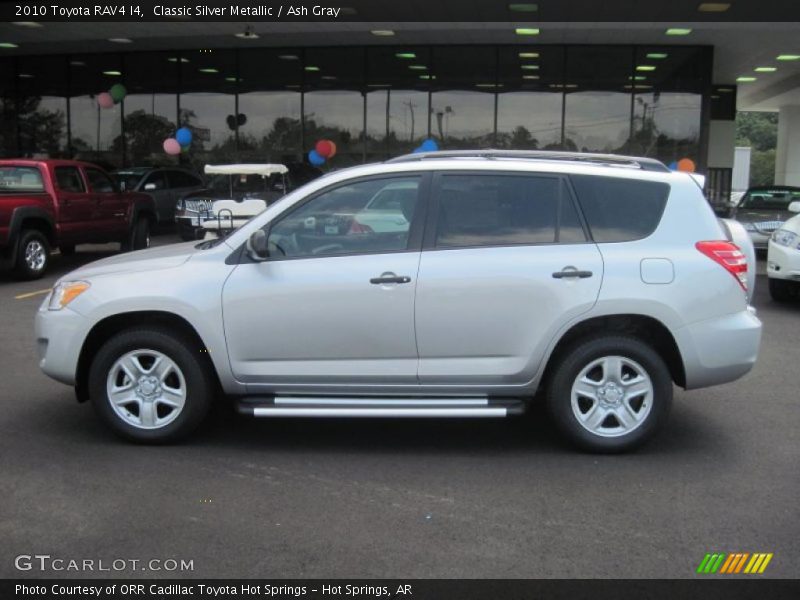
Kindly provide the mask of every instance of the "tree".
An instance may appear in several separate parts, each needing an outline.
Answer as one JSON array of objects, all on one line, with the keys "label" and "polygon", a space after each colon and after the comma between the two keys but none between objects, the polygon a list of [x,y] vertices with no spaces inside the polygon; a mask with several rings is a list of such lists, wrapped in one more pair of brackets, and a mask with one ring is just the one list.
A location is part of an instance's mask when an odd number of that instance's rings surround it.
[{"label": "tree", "polygon": [[736,119],[736,146],[746,146],[752,148],[751,157],[750,186],[771,186],[774,182],[778,124],[778,114],[762,112],[738,112]]},{"label": "tree", "polygon": [[[157,161],[162,158],[163,153],[162,146],[163,140],[174,135],[175,128],[173,123],[163,116],[151,114],[143,110],[136,110],[125,116],[125,130],[124,137],[127,150],[128,162],[132,164],[141,164]],[[123,135],[121,134],[112,141],[112,151],[122,154]]]}]

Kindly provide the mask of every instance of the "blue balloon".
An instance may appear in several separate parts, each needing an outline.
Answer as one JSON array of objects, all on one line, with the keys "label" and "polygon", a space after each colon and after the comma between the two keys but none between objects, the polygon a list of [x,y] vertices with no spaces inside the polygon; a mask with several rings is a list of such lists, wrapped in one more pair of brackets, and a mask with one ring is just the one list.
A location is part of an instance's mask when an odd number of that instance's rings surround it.
[{"label": "blue balloon", "polygon": [[677,171],[678,169],[678,165],[676,161],[672,161],[668,166],[669,169],[673,171]]},{"label": "blue balloon", "polygon": [[192,133],[190,129],[186,127],[180,127],[176,133],[175,138],[182,147],[185,147],[190,145],[192,141]]},{"label": "blue balloon", "polygon": [[311,150],[308,154],[308,158],[310,163],[315,166],[319,166],[323,165],[327,160],[315,150]]},{"label": "blue balloon", "polygon": [[412,153],[420,153],[424,152],[423,148],[420,146],[413,149]]},{"label": "blue balloon", "polygon": [[439,148],[437,142],[433,139],[430,138],[423,141],[420,147],[423,152],[429,152],[438,151]]}]

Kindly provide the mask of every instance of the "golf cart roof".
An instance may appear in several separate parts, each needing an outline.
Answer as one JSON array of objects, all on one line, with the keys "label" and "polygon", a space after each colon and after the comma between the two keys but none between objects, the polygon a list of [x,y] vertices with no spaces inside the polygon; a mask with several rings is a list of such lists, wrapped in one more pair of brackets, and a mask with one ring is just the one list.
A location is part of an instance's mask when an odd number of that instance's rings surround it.
[{"label": "golf cart roof", "polygon": [[267,176],[275,174],[284,174],[288,172],[288,168],[282,164],[240,164],[210,165],[206,164],[204,168],[205,174],[242,175],[250,175],[250,174]]}]

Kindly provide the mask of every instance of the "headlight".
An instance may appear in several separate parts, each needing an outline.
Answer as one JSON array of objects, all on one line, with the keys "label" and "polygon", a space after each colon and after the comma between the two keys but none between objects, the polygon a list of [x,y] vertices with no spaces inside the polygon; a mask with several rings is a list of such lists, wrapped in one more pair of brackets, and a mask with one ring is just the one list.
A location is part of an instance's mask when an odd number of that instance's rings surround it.
[{"label": "headlight", "polygon": [[84,281],[67,281],[58,284],[54,289],[51,296],[48,308],[53,311],[62,309],[70,303],[82,293],[89,289],[91,283]]},{"label": "headlight", "polygon": [[783,229],[778,229],[772,234],[771,238],[773,242],[781,246],[800,248],[800,236],[790,231]]}]

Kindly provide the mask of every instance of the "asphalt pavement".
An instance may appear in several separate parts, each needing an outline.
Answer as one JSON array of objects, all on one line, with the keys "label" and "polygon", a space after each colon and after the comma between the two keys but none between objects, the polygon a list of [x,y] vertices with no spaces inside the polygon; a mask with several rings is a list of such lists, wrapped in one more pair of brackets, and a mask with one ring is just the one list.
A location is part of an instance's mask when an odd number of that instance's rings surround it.
[{"label": "asphalt pavement", "polygon": [[[42,281],[20,283],[0,273],[0,312],[2,316],[0,384],[0,577],[87,576],[276,577],[519,578],[676,578],[691,577],[707,552],[767,552],[775,554],[763,577],[797,577],[800,572],[800,385],[800,304],[777,305],[768,298],[765,278],[760,275],[754,300],[765,327],[760,360],[751,375],[725,386],[676,394],[670,421],[659,437],[636,453],[618,456],[596,456],[577,452],[562,444],[539,407],[524,417],[498,421],[248,420],[220,407],[197,435],[179,446],[140,447],[120,441],[102,426],[88,405],[76,403],[71,389],[47,378],[38,369],[33,340],[33,318],[46,290],[58,276],[80,264],[108,254],[110,247],[93,247],[55,261],[50,275]],[[38,554],[68,560],[192,560],[192,572],[153,572],[127,566],[119,572],[17,571],[14,557]]]}]

